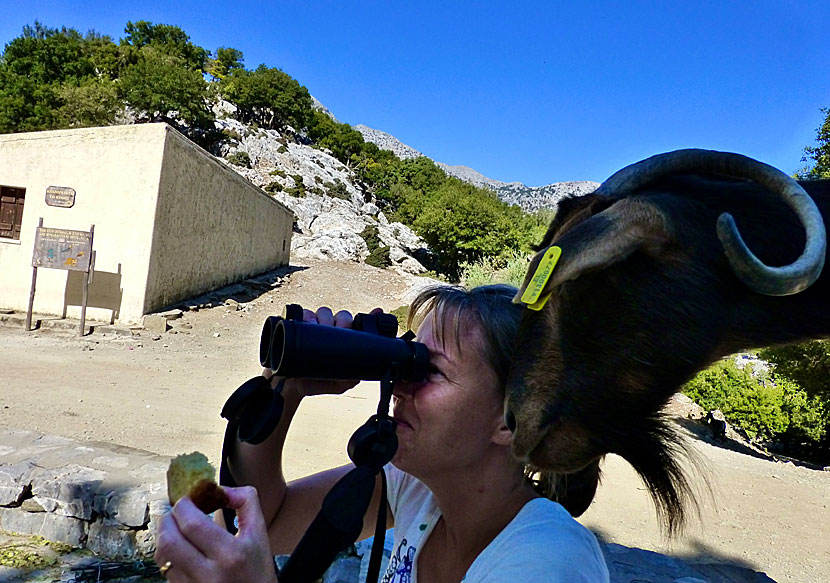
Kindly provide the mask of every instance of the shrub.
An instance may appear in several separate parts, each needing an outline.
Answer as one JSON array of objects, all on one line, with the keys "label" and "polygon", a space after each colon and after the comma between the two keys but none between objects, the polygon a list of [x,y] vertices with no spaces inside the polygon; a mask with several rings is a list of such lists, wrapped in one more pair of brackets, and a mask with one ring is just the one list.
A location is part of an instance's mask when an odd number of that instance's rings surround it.
[{"label": "shrub", "polygon": [[297,187],[303,187],[304,189],[304,183],[302,175],[298,174],[293,174],[292,177]]},{"label": "shrub", "polygon": [[699,373],[683,387],[683,392],[707,410],[720,409],[731,424],[741,427],[754,439],[765,440],[794,438],[818,441],[824,438],[827,419],[827,412],[819,399],[810,397],[798,385],[787,378],[766,373],[753,376],[748,367],[740,370],[731,357]]},{"label": "shrub", "polygon": [[366,243],[368,249],[371,253],[381,247],[381,244],[378,227],[375,225],[367,225],[359,235]]},{"label": "shrub", "polygon": [[284,178],[286,177],[286,173],[282,170],[280,169],[276,169],[268,173],[272,176],[278,176]]},{"label": "shrub", "polygon": [[264,187],[265,191],[272,194],[278,192],[283,191],[284,187],[280,182],[276,181],[272,181]]},{"label": "shrub", "polygon": [[485,257],[477,261],[462,263],[460,267],[460,280],[463,285],[468,288],[495,283],[505,283],[519,287],[523,281],[528,265],[528,258],[522,253],[514,251],[500,257]]},{"label": "shrub", "polygon": [[388,313],[390,313],[395,316],[398,322],[398,327],[399,331],[407,329],[407,319],[409,311],[409,306],[401,306]]},{"label": "shrub", "polygon": [[239,133],[232,129],[228,128],[224,128],[220,133],[227,139],[232,140],[238,142],[242,141],[242,137]]},{"label": "shrub", "polygon": [[784,432],[789,425],[789,420],[783,409],[783,387],[754,378],[747,368],[739,369],[731,359],[726,359],[701,372],[686,384],[683,391],[706,410],[720,409],[731,424],[741,427],[753,438],[770,439],[775,435]]},{"label": "shrub", "polygon": [[366,258],[365,263],[374,267],[381,268],[389,267],[392,263],[390,257],[390,248],[387,246],[381,246],[371,252],[369,256]]},{"label": "shrub", "polygon": [[250,157],[248,153],[243,151],[239,151],[232,154],[227,157],[228,162],[236,166],[239,166],[247,168],[251,168],[251,161]]},{"label": "shrub", "polygon": [[448,279],[445,275],[432,270],[428,270],[414,275],[418,277],[422,277],[434,279],[442,282],[449,283]]},{"label": "shrub", "polygon": [[335,183],[326,182],[322,185],[327,189],[326,194],[331,197],[346,200],[350,200],[351,198],[345,185],[341,180],[335,179]]},{"label": "shrub", "polygon": [[284,191],[287,195],[298,198],[302,198],[306,196],[306,192],[304,188],[300,187],[289,187],[284,189]]},{"label": "shrub", "polygon": [[277,150],[278,153],[283,154],[287,152],[288,150],[286,146],[285,145],[281,145]]}]

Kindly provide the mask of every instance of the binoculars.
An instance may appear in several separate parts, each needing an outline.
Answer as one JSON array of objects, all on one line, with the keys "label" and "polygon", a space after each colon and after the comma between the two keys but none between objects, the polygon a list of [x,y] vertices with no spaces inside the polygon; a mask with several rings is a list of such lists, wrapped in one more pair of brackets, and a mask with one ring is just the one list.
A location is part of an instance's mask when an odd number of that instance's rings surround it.
[{"label": "binoculars", "polygon": [[356,314],[351,329],[307,323],[302,321],[303,308],[296,304],[288,304],[283,317],[271,316],[266,319],[262,330],[259,356],[261,365],[274,371],[278,376],[287,377],[332,380],[367,380],[418,381],[429,375],[429,352],[424,344],[412,341],[411,332],[397,339],[397,319],[391,314]]}]

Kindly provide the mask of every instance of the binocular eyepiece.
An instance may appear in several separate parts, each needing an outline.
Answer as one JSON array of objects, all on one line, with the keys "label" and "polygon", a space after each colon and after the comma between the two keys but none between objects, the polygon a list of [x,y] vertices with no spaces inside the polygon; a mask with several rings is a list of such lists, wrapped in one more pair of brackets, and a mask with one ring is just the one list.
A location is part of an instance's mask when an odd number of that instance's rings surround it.
[{"label": "binocular eyepiece", "polygon": [[286,305],[285,317],[269,316],[263,326],[260,343],[260,365],[272,370],[279,376],[301,378],[335,380],[397,380],[417,381],[425,378],[429,372],[429,353],[425,345],[411,340],[407,335],[396,339],[397,319],[392,314],[356,314],[351,329],[302,322],[302,307],[296,304]]}]

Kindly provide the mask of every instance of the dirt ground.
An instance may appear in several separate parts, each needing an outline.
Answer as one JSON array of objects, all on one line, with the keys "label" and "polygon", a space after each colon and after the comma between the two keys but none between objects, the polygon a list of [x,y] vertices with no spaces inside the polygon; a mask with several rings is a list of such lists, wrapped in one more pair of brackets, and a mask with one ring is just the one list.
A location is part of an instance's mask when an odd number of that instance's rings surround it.
[{"label": "dirt ground", "polygon": [[[247,302],[186,312],[166,334],[125,337],[97,332],[79,339],[73,330],[63,332],[44,330],[26,333],[17,328],[0,328],[0,425],[83,440],[125,445],[168,455],[199,450],[218,463],[224,424],[218,413],[225,400],[240,383],[259,372],[257,343],[265,316],[279,314],[286,303],[365,311],[377,306],[390,310],[404,304],[418,279],[353,263],[305,262],[294,264],[283,283]],[[660,533],[650,501],[641,482],[626,463],[612,456],[605,461],[603,482],[596,500],[581,520],[606,541],[658,551],[696,561],[736,563],[766,573],[778,582],[830,582],[830,473],[793,464],[776,462],[711,444],[687,430],[711,484],[711,494],[700,495],[701,513],[681,538],[666,542]],[[377,409],[378,384],[365,382],[342,396],[307,398],[293,424],[286,453],[286,473],[291,478],[348,461],[345,448],[349,435]]]}]

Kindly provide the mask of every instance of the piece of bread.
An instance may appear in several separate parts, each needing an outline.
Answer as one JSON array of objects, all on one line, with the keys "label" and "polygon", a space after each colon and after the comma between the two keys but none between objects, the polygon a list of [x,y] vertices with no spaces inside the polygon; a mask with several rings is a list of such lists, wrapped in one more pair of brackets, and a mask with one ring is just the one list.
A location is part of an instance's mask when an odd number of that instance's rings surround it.
[{"label": "piece of bread", "polygon": [[229,500],[226,493],[214,480],[215,470],[205,455],[199,452],[188,454],[180,455],[171,460],[167,473],[167,485],[169,502],[172,506],[181,498],[187,495],[200,510],[207,514],[228,506]]}]

